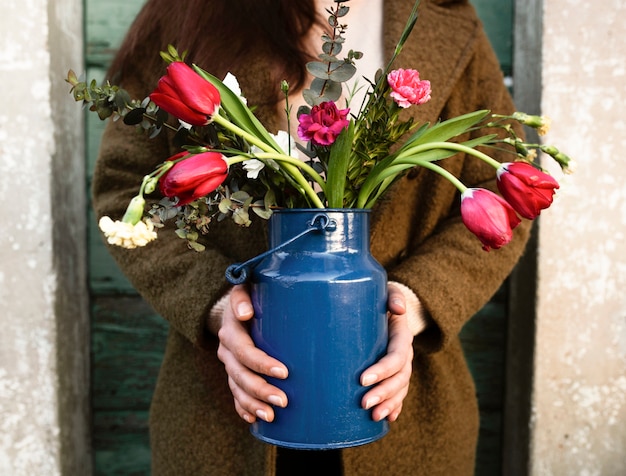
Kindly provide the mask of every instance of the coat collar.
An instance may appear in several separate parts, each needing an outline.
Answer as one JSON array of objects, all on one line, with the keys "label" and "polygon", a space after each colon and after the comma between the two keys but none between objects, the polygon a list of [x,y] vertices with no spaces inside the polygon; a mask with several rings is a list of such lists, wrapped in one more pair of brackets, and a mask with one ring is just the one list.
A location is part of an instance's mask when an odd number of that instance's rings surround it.
[{"label": "coat collar", "polygon": [[[396,62],[393,67],[411,68],[419,70],[421,78],[429,80],[433,91],[429,102],[417,108],[416,113],[420,119],[432,122],[437,120],[451,92],[471,58],[474,43],[480,24],[471,6],[465,1],[437,0],[421,0],[418,11],[418,19],[412,32]],[[384,7],[384,46],[387,59],[391,56],[413,6],[413,0],[386,0]]]}]

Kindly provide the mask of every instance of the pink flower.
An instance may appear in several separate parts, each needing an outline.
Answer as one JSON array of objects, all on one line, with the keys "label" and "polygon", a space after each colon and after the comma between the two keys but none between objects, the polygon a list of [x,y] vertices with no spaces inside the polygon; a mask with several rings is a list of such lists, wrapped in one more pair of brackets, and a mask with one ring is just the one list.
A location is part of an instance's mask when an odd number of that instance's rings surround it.
[{"label": "pink flower", "polygon": [[463,222],[469,230],[479,238],[485,251],[489,251],[490,248],[497,249],[511,241],[512,237],[512,231],[521,221],[511,206],[502,198],[489,190],[477,188],[468,188],[461,196],[461,214]]},{"label": "pink flower", "polygon": [[[208,194],[213,191],[227,178],[228,166],[222,155],[216,152],[204,152],[179,161],[160,179],[159,183],[162,194],[169,198],[178,197],[178,205],[184,205]],[[189,153],[181,152],[167,159],[173,161],[180,159]]]},{"label": "pink flower", "polygon": [[540,212],[551,205],[555,191],[560,186],[553,177],[539,170],[530,164],[525,162],[502,163],[497,172],[497,186],[502,195],[521,216],[528,219],[533,219],[539,216]]},{"label": "pink flower", "polygon": [[308,141],[312,141],[315,145],[326,146],[333,144],[340,132],[350,124],[347,118],[349,112],[349,108],[339,110],[334,102],[328,101],[312,107],[310,114],[301,114],[299,117],[298,136],[303,140]]},{"label": "pink flower", "polygon": [[178,61],[172,63],[168,66],[166,75],[160,78],[156,89],[150,94],[150,98],[157,106],[185,122],[193,125],[200,126],[207,124],[212,116],[219,107],[221,98],[217,89],[209,82],[204,79],[185,63]]},{"label": "pink flower", "polygon": [[392,90],[391,96],[400,107],[406,108],[413,104],[420,105],[425,103],[431,99],[431,88],[430,81],[426,80],[420,80],[418,71],[411,69],[398,69],[390,72],[387,77],[388,83]]}]

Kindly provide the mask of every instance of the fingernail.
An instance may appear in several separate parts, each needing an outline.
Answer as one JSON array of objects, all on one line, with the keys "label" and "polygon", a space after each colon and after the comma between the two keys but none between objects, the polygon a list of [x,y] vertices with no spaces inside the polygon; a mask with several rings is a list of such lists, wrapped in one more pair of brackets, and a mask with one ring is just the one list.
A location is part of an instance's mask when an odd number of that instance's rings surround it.
[{"label": "fingernail", "polygon": [[252,419],[250,415],[246,414],[245,415],[244,413],[243,418],[247,423],[251,423],[252,421]]},{"label": "fingernail", "polygon": [[380,421],[386,418],[389,414],[390,413],[388,409],[383,409],[380,414],[378,420],[379,421]]},{"label": "fingernail", "polygon": [[237,305],[237,311],[238,317],[244,317],[249,315],[253,313],[253,309],[250,303],[246,302],[242,302]]},{"label": "fingernail", "polygon": [[399,307],[399,308],[404,310],[405,308],[405,301],[399,298],[393,298],[391,302],[393,305]]},{"label": "fingernail", "polygon": [[270,375],[276,378],[280,378],[282,379],[286,378],[288,374],[287,370],[281,367],[272,367],[270,370]]},{"label": "fingernail", "polygon": [[268,397],[268,401],[274,405],[282,408],[286,405],[284,405],[284,401],[280,396],[274,395],[272,395]]},{"label": "fingernail", "polygon": [[365,409],[368,410],[381,401],[380,397],[376,396],[374,397],[370,397],[366,402]]},{"label": "fingernail", "polygon": [[267,422],[269,422],[267,412],[264,411],[259,409],[255,412],[257,416],[258,417],[263,420]]},{"label": "fingernail", "polygon": [[361,382],[362,386],[368,386],[372,385],[377,379],[379,377],[375,374],[367,374],[362,377],[362,381]]}]

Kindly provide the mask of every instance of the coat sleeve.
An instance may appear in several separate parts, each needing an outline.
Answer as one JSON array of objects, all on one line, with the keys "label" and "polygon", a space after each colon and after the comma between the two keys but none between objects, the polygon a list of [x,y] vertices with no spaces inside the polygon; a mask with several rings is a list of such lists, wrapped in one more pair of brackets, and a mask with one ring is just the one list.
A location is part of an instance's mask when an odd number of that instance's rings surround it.
[{"label": "coat sleeve", "polygon": [[[414,291],[431,319],[431,324],[427,330],[416,337],[416,345],[426,352],[436,352],[446,347],[451,340],[456,339],[462,327],[495,293],[510,273],[522,254],[529,236],[532,223],[525,220],[514,231],[513,240],[500,249],[487,252],[482,249],[476,237],[467,230],[460,217],[460,198],[457,191],[449,191],[450,202],[431,233],[426,237],[415,238],[404,258],[388,271],[390,278],[403,283]],[[442,119],[485,108],[503,114],[514,112],[514,106],[504,83],[498,62],[486,36],[481,32],[475,42],[472,57],[442,112]],[[468,186],[486,188],[496,192],[495,168],[473,157],[459,157],[443,163]],[[499,162],[515,160],[513,155],[492,150],[486,151]],[[453,190],[449,184],[441,185],[445,180],[438,177],[432,180],[439,186]]]},{"label": "coat sleeve", "polygon": [[[122,271],[129,279],[135,288],[152,306],[160,315],[167,319],[175,329],[197,345],[204,345],[208,335],[206,322],[211,306],[225,293],[228,286],[224,278],[224,271],[233,259],[209,245],[205,251],[200,253],[189,250],[184,241],[177,237],[170,224],[158,231],[158,239],[144,247],[130,250],[108,245],[109,250]],[[98,220],[104,214],[115,220],[121,218],[130,199],[137,194],[143,177],[171,155],[172,151],[165,133],[152,140],[132,127],[123,125],[121,121],[107,123],[95,168],[92,185],[93,206]],[[125,85],[131,94],[144,88]]]}]

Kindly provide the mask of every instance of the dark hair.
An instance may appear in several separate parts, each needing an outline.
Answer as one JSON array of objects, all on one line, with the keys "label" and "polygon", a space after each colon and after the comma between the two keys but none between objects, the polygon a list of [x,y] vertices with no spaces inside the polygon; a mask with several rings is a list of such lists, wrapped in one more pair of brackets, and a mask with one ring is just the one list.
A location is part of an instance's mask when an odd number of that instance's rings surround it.
[{"label": "dark hair", "polygon": [[273,76],[278,87],[282,79],[286,79],[295,91],[304,85],[306,77],[305,63],[310,59],[303,46],[305,35],[318,20],[313,0],[148,0],[131,26],[109,70],[109,79],[116,83],[123,83],[125,78],[141,75],[149,75],[157,78],[163,73],[165,65],[158,53],[172,43],[180,52],[189,51],[186,61],[195,63],[218,77],[222,77],[229,71],[241,70],[255,52],[269,53],[274,64],[268,64],[269,74]]}]

